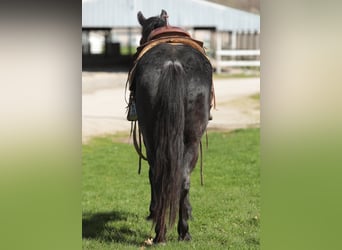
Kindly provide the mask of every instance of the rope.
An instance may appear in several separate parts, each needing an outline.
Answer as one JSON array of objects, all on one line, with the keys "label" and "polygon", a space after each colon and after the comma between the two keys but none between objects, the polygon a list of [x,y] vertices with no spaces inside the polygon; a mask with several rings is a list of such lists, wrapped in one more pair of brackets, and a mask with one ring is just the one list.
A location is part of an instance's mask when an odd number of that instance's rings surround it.
[{"label": "rope", "polygon": [[[142,148],[141,137],[141,132],[139,126],[138,127],[139,141],[139,151],[142,152]],[[141,162],[142,158],[143,157],[139,156],[139,163],[138,174],[142,173],[141,172]]]},{"label": "rope", "polygon": [[[139,156],[141,158],[147,161],[147,157],[145,157],[142,153],[141,148],[142,148],[141,144],[141,140],[140,139],[140,144],[138,144],[137,139],[137,134],[136,129],[137,125],[135,124],[138,122],[134,121],[133,124],[134,124],[133,127],[133,142],[135,149]],[[139,136],[142,136],[141,135],[141,133],[139,129]],[[141,138],[141,137],[138,137],[140,138]]]},{"label": "rope", "polygon": [[204,184],[203,171],[203,158],[202,145],[202,141],[200,141],[200,172],[201,186],[205,185]]}]

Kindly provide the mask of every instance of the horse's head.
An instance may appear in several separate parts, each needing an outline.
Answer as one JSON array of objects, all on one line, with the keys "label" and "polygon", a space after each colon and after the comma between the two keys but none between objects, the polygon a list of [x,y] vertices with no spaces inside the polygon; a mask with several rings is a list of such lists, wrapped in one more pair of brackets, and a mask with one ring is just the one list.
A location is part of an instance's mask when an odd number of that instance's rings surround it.
[{"label": "horse's head", "polygon": [[149,35],[154,29],[167,25],[167,20],[168,16],[166,11],[164,10],[162,10],[160,15],[158,16],[151,17],[146,19],[143,15],[141,11],[139,11],[137,15],[138,19],[139,22],[142,27],[142,37],[140,41],[140,45],[146,43]]}]

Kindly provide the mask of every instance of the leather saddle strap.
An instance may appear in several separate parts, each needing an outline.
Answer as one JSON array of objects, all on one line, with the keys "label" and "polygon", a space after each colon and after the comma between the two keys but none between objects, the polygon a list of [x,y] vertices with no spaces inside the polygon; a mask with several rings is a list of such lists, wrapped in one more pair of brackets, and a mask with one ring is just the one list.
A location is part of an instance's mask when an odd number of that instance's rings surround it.
[{"label": "leather saddle strap", "polygon": [[179,36],[171,36],[169,37],[162,37],[151,41],[143,45],[138,48],[138,57],[136,58],[136,62],[147,52],[154,47],[160,44],[165,43],[169,43],[173,45],[180,45],[182,44],[187,45],[195,49],[200,52],[207,58],[206,52],[205,51],[202,45],[202,42],[195,40],[191,38]]}]

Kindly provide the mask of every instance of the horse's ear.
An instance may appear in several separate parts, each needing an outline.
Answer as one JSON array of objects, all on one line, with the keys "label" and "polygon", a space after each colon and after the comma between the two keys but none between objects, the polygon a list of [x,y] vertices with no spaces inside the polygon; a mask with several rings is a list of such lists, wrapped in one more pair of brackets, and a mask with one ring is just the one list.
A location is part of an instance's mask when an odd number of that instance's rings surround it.
[{"label": "horse's ear", "polygon": [[139,11],[137,15],[138,20],[141,25],[143,26],[143,24],[144,24],[146,19],[143,15],[141,11]]},{"label": "horse's ear", "polygon": [[168,25],[168,14],[167,13],[163,8],[160,15],[160,17],[165,23],[165,25]]},{"label": "horse's ear", "polygon": [[161,18],[165,20],[167,17],[168,16],[166,11],[163,9],[162,10],[160,15],[160,19]]}]

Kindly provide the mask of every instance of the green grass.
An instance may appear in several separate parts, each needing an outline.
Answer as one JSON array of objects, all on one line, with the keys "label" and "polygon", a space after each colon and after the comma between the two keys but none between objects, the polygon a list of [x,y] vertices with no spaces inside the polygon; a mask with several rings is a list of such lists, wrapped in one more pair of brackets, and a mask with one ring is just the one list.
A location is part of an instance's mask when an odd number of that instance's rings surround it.
[{"label": "green grass", "polygon": [[135,54],[137,48],[133,46],[131,49],[131,54],[128,46],[122,46],[121,45],[120,50],[121,55],[131,55]]},{"label": "green grass", "polygon": [[260,102],[260,93],[256,93],[258,94],[255,94],[251,96],[250,97],[255,100],[259,100]]},{"label": "green grass", "polygon": [[213,76],[214,80],[223,79],[241,78],[253,78],[260,77],[260,74],[256,73],[247,74],[245,73],[236,73],[232,74],[224,73],[220,74],[214,73]]},{"label": "green grass", "polygon": [[[222,133],[209,133],[209,148],[204,150],[204,186],[200,185],[199,165],[194,171],[191,178],[190,200],[193,208],[193,219],[189,221],[192,242],[177,242],[176,228],[168,231],[168,241],[166,246],[151,248],[172,249],[260,249],[259,229],[260,223],[260,180],[259,157],[259,129],[248,129]],[[148,179],[148,165],[144,161],[141,175],[137,174],[138,160],[132,145],[115,142],[118,138],[112,137],[92,139],[88,144],[83,145],[83,156],[82,229],[83,249],[139,249],[147,238],[154,235],[151,225],[145,218],[148,214],[150,191]]]}]

